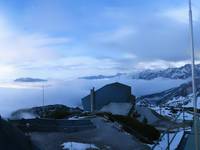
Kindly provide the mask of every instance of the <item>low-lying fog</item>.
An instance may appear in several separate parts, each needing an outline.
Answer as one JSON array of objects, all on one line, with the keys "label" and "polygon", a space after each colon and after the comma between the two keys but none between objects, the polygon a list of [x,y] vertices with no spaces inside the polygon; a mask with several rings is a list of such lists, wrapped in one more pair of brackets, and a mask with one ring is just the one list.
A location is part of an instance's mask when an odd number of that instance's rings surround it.
[{"label": "low-lying fog", "polygon": [[[94,87],[97,89],[106,84],[114,82],[120,82],[132,86],[132,93],[137,96],[148,94],[161,91],[173,87],[177,86],[187,81],[182,80],[178,80],[162,79],[160,78],[152,80],[136,80],[124,78],[112,78],[114,79],[93,80],[89,80],[79,79],[67,81],[50,81],[46,83],[45,92],[45,104],[64,104],[68,106],[75,106],[73,107],[80,106],[81,108],[81,98],[87,95],[92,87]],[[30,82],[27,86],[24,82],[24,84],[9,83],[10,86],[1,86],[0,91],[0,114],[5,117],[8,117],[11,112],[21,108],[27,108],[35,106],[42,106],[42,89],[39,85],[35,86],[33,82],[30,87]]]}]

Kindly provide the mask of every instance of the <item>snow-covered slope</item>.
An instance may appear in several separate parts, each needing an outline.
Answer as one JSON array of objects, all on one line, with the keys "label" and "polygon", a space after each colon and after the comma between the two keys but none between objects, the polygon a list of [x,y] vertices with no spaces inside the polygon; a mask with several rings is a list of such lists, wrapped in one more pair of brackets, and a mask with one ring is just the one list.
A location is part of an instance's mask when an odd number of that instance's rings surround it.
[{"label": "snow-covered slope", "polygon": [[[129,78],[129,77],[133,79],[137,79],[150,80],[158,78],[176,79],[187,79],[191,77],[191,65],[189,64],[187,64],[181,67],[173,68],[169,68],[162,70],[151,70],[137,71],[130,73],[118,73],[114,75],[100,75],[88,76],[78,78],[80,79],[85,79],[90,80],[99,79],[109,79],[119,77],[117,78],[123,77],[125,76]],[[198,77],[200,74],[200,64],[197,64],[195,68],[196,74]]]},{"label": "snow-covered slope", "polygon": [[[157,93],[143,96],[137,98],[137,101],[141,104],[145,103],[156,104],[164,104],[170,106],[176,106],[187,105],[191,102],[192,84],[193,83],[189,82],[184,84],[183,84],[177,87],[166,90],[162,92]],[[197,92],[198,92],[197,96],[199,96],[200,90],[200,78],[197,78],[196,81]]]},{"label": "snow-covered slope", "polygon": [[160,120],[152,111],[154,111],[147,107],[143,107],[137,106],[135,107],[137,112],[139,115],[138,120],[142,122],[144,119],[147,119],[147,123],[150,124],[152,124]]},{"label": "snow-covered slope", "polygon": [[[134,74],[133,77],[135,79],[139,79],[150,80],[161,77],[163,78],[174,79],[186,79],[191,77],[191,65],[187,64],[183,66],[178,68],[170,68],[162,70],[146,70],[141,72],[137,74]],[[196,75],[199,76],[200,74],[200,64],[196,65],[195,72],[196,70]]]},{"label": "snow-covered slope", "polygon": [[109,103],[109,104],[103,107],[100,111],[103,112],[109,112],[113,114],[124,115],[128,115],[129,112],[132,106],[132,104],[130,103]]}]

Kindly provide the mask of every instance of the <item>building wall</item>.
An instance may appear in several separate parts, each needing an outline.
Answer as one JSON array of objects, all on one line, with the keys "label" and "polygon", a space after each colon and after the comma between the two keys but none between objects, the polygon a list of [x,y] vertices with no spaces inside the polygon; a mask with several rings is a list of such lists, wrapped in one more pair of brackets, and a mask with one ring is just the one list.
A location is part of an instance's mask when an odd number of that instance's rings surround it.
[{"label": "building wall", "polygon": [[[99,110],[104,106],[110,103],[111,102],[130,102],[134,99],[133,98],[131,94],[131,87],[117,83],[115,83],[113,84],[107,85],[100,89],[95,92],[95,110]],[[82,99],[82,104],[85,111],[90,111],[91,108],[90,103],[90,95],[88,95],[88,96]]]}]

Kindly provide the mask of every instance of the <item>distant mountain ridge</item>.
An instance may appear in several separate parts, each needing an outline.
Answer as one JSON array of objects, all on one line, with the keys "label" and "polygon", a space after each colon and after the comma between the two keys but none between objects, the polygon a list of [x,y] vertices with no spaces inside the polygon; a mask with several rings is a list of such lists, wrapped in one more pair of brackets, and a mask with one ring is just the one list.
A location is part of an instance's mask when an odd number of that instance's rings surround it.
[{"label": "distant mountain ridge", "polygon": [[79,79],[93,80],[98,79],[107,79],[123,76],[121,75],[125,75],[125,73],[118,73],[114,75],[102,75],[90,76],[80,77]]},{"label": "distant mountain ridge", "polygon": [[[187,64],[181,67],[175,68],[169,68],[162,70],[146,70],[136,73],[118,73],[114,75],[102,75],[90,76],[80,77],[79,79],[93,80],[98,79],[109,79],[117,77],[125,76],[125,74],[128,78],[137,79],[148,80],[152,80],[158,78],[175,79],[187,79],[191,77],[191,65],[189,64]],[[195,70],[196,76],[200,76],[200,64],[196,64],[198,65],[195,65]]]}]

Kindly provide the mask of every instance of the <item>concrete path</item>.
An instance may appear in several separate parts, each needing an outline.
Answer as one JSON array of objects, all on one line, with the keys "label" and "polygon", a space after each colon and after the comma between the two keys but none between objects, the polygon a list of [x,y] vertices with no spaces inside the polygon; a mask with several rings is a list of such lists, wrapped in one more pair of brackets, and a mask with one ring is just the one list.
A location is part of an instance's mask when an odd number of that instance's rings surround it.
[{"label": "concrete path", "polygon": [[61,144],[65,142],[71,142],[89,143],[94,144],[102,149],[117,150],[147,150],[150,148],[149,147],[143,144],[137,140],[137,139],[130,135],[125,132],[120,131],[113,123],[106,122],[101,118],[93,118],[92,121],[96,126],[96,129],[91,129],[91,130],[73,133],[60,133],[56,132],[52,133],[43,133],[35,132],[31,134],[31,138],[33,142],[37,145],[43,150],[62,150]]}]

